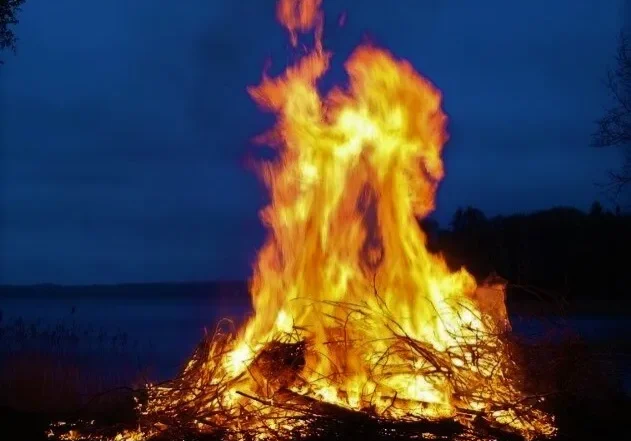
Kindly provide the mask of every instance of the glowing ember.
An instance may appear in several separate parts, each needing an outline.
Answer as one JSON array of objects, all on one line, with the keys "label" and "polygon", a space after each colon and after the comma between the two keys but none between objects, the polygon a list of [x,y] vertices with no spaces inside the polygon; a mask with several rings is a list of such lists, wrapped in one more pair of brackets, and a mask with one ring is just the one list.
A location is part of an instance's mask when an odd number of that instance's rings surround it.
[{"label": "glowing ember", "polygon": [[[554,433],[551,417],[533,408],[518,387],[519,373],[500,334],[508,328],[502,286],[478,288],[473,277],[463,269],[453,273],[440,256],[429,253],[418,220],[433,210],[437,186],[444,174],[441,152],[447,136],[440,92],[408,63],[370,45],[357,48],[345,65],[350,80],[347,89],[336,88],[322,98],[315,83],[327,71],[330,55],[321,45],[322,17],[319,0],[279,0],[277,16],[289,32],[293,46],[297,46],[300,33],[314,31],[314,48],[277,78],[267,78],[248,92],[261,107],[278,115],[277,125],[260,140],[278,148],[278,160],[262,165],[262,175],[271,195],[271,203],[260,214],[270,234],[256,261],[251,286],[254,315],[235,338],[219,332],[197,352],[181,376],[168,385],[149,389],[149,400],[143,412],[147,420],[164,414],[163,422],[144,429],[145,436],[153,435],[184,414],[201,431],[212,431],[219,427],[235,434],[250,432],[262,439],[308,432],[309,418],[298,418],[306,408],[359,411],[387,421],[455,421],[468,428],[476,416],[491,426],[511,430],[527,438]],[[127,433],[123,439],[138,439]]]}]

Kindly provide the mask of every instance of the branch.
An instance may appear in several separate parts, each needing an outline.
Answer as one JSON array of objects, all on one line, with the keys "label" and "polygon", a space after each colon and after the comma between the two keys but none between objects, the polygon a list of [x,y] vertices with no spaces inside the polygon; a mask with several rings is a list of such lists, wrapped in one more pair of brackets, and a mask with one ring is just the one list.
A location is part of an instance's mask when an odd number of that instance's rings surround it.
[{"label": "branch", "polygon": [[[11,27],[19,23],[17,16],[25,0],[0,0],[0,51],[4,49],[8,49],[15,53],[16,49],[17,38],[14,33]],[[0,58],[0,65],[5,64]]]}]

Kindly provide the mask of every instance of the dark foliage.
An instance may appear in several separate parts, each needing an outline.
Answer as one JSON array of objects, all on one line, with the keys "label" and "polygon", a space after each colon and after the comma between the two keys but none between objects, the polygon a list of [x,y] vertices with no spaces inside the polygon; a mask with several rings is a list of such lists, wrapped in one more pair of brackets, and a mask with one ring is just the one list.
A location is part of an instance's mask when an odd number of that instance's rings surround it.
[{"label": "dark foliage", "polygon": [[[19,21],[17,18],[18,13],[26,0],[0,0],[0,51],[7,49],[11,50],[15,52],[17,39],[12,29]],[[1,58],[0,60],[0,64],[4,64]]]},{"label": "dark foliage", "polygon": [[[464,266],[480,280],[494,271],[509,281],[509,301],[516,303],[515,307],[523,307],[535,291],[553,300],[557,304],[566,300],[572,309],[584,305],[592,311],[593,304],[599,302],[605,307],[609,306],[605,313],[615,313],[617,307],[626,295],[631,284],[631,274],[628,270],[628,248],[631,243],[631,215],[606,213],[600,204],[595,203],[588,214],[573,208],[556,208],[525,215],[500,216],[488,219],[481,211],[474,208],[459,209],[455,214],[450,229],[437,230],[435,224],[428,234],[431,248],[442,251],[451,267]],[[423,227],[427,230],[429,224],[423,223]],[[541,299],[533,299],[540,303]]]}]

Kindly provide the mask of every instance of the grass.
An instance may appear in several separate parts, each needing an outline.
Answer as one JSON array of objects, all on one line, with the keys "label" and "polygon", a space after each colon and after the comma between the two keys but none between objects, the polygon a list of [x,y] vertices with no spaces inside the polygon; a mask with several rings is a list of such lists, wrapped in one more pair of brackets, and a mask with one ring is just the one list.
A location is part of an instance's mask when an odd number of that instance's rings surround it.
[{"label": "grass", "polygon": [[7,323],[0,310],[0,406],[26,412],[73,412],[88,404],[92,397],[114,388],[135,386],[144,383],[146,370],[140,361],[141,347],[124,333],[109,333],[103,330],[78,325],[73,312],[57,323],[47,324],[41,321],[27,322],[20,318]]},{"label": "grass", "polygon": [[551,391],[545,407],[555,415],[559,431],[558,440],[615,441],[627,438],[627,420],[631,410],[631,398],[624,389],[624,378],[629,375],[629,362],[631,354],[631,346],[626,335],[619,335],[596,341],[586,341],[570,329],[559,327],[551,328],[548,335],[536,341],[527,339],[521,342],[518,356],[524,369],[527,386],[534,391]]}]

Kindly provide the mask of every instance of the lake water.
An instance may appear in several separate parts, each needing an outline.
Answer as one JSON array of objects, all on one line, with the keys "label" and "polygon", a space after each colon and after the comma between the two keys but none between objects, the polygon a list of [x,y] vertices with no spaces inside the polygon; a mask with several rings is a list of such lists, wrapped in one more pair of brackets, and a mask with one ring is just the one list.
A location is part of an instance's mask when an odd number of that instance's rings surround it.
[{"label": "lake water", "polygon": [[[248,299],[241,296],[224,295],[220,297],[164,297],[155,299],[149,298],[64,298],[58,299],[34,298],[0,298],[0,308],[5,323],[9,323],[21,316],[27,324],[38,321],[44,325],[60,322],[75,322],[79,329],[105,330],[109,334],[120,332],[127,334],[129,341],[137,343],[140,348],[138,358],[143,364],[150,366],[157,379],[165,379],[175,374],[181,365],[189,356],[204,334],[205,327],[211,333],[219,318],[232,317],[238,322],[248,314]],[[575,317],[560,319],[538,319],[512,320],[515,333],[536,338],[548,334],[551,328],[563,329],[590,341],[623,340],[631,336],[631,324],[624,318],[588,317]],[[627,382],[627,389],[631,388],[631,382]],[[628,359],[620,362],[628,364]]]},{"label": "lake water", "polygon": [[237,322],[242,321],[247,314],[248,309],[247,300],[225,298],[220,301],[201,298],[182,298],[134,299],[118,298],[71,298],[49,299],[40,298],[0,298],[0,306],[4,323],[11,323],[20,318],[27,324],[36,323],[42,328],[62,322],[66,325],[75,325],[80,331],[89,330],[93,336],[103,331],[109,336],[125,333],[130,346],[133,342],[138,348],[138,358],[141,364],[148,366],[159,379],[165,379],[175,374],[181,365],[189,356],[203,336],[206,328],[210,333],[220,318],[233,318]]}]

